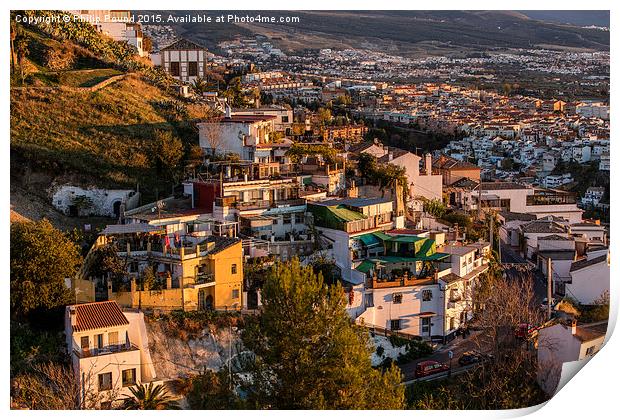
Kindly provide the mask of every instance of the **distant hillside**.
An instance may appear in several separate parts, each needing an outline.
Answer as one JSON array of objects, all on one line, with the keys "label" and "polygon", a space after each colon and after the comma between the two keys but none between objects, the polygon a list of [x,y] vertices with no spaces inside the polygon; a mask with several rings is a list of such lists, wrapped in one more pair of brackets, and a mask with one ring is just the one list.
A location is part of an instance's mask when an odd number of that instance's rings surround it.
[{"label": "distant hillside", "polygon": [[[520,12],[488,11],[261,11],[236,11],[239,16],[262,14],[272,16],[298,16],[301,22],[286,24],[230,24],[222,25],[185,23],[173,25],[181,36],[200,42],[211,48],[223,40],[230,39],[236,35],[261,34],[271,38],[275,44],[286,50],[300,50],[306,48],[331,48],[362,47],[404,54],[442,53],[452,51],[487,50],[501,48],[530,48],[538,45],[609,50],[609,33],[601,31],[535,20]],[[181,16],[193,11],[161,11]],[[210,11],[209,15],[216,16],[222,12]]]},{"label": "distant hillside", "polygon": [[580,26],[591,26],[610,27],[610,12],[603,10],[592,10],[588,11],[576,10],[563,10],[555,11],[534,10],[530,11],[521,11],[519,12],[533,19],[550,22]]}]

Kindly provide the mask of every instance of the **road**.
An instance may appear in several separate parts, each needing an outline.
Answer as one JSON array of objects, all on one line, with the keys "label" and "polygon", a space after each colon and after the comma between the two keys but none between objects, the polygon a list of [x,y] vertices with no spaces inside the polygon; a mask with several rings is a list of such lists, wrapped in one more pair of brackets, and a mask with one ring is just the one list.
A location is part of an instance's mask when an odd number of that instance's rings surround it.
[{"label": "road", "polygon": [[[453,372],[459,371],[458,360],[465,352],[475,350],[484,352],[490,348],[490,343],[482,331],[474,331],[466,338],[458,337],[429,356],[421,358],[399,365],[404,377],[404,383],[415,380],[415,369],[418,363],[428,360],[434,360],[449,365],[450,361],[448,352],[453,351],[453,357],[452,364]],[[430,379],[436,379],[447,375],[434,375]]]},{"label": "road", "polygon": [[501,246],[501,261],[504,266],[504,271],[508,279],[515,279],[521,276],[531,274],[534,282],[534,293],[539,304],[547,294],[547,281],[546,276],[531,263],[526,260],[506,244],[502,243]]}]

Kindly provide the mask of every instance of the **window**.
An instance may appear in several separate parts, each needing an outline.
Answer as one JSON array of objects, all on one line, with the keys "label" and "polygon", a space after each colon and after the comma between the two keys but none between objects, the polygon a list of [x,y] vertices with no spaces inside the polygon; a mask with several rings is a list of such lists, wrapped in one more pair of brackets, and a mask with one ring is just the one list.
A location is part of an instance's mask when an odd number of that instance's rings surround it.
[{"label": "window", "polygon": [[449,322],[449,329],[452,330],[456,328],[455,322],[455,318],[454,317],[450,317]]},{"label": "window", "polygon": [[232,264],[231,267],[231,274],[237,274],[237,264]]},{"label": "window", "polygon": [[286,214],[284,215],[283,216],[283,224],[291,224],[291,214]]},{"label": "window", "polygon": [[133,261],[135,262],[130,262],[129,267],[129,272],[136,273],[138,272],[138,262],[137,262]]},{"label": "window", "polygon": [[374,307],[374,303],[373,294],[371,293],[367,294],[365,294],[365,306],[368,307]]},{"label": "window", "polygon": [[274,222],[271,224],[276,225],[278,224],[278,218],[274,218],[273,221]]},{"label": "window", "polygon": [[288,116],[282,116],[282,123],[288,123],[289,121],[289,120]]},{"label": "window", "polygon": [[393,303],[396,304],[400,304],[402,303],[402,299],[403,297],[402,293],[394,293],[392,296]]},{"label": "window", "polygon": [[196,62],[189,62],[188,65],[188,76],[197,76],[198,74],[198,63]]},{"label": "window", "polygon": [[430,317],[425,317],[421,318],[422,333],[430,333],[431,319]]},{"label": "window", "polygon": [[95,347],[100,349],[103,348],[103,334],[97,334],[95,337],[95,338],[96,343],[97,347]]},{"label": "window", "polygon": [[305,222],[304,214],[302,213],[296,213],[295,216],[295,224],[304,224]]},{"label": "window", "polygon": [[232,292],[232,299],[238,299],[239,297],[239,289],[233,289]]},{"label": "window", "polygon": [[125,370],[122,371],[122,385],[123,387],[135,385],[136,383],[136,370],[134,367],[133,369],[129,369]]},{"label": "window", "polygon": [[105,373],[101,374],[98,375],[98,382],[99,386],[98,387],[99,391],[111,390],[112,388],[112,374],[110,371],[109,373]]},{"label": "window", "polygon": [[394,320],[390,320],[390,329],[395,331],[396,330],[400,330],[401,328],[401,321],[400,319],[396,319]]},{"label": "window", "polygon": [[180,76],[180,66],[179,62],[171,62],[170,65],[170,69],[172,76]]},{"label": "window", "polygon": [[432,299],[432,290],[426,289],[427,290],[422,290],[422,300],[425,301],[431,301]]},{"label": "window", "polygon": [[595,347],[594,346],[590,346],[592,347],[587,348],[586,352],[586,356],[589,356],[593,354],[594,352]]},{"label": "window", "polygon": [[118,332],[110,332],[108,335],[108,344],[111,345],[119,344]]}]

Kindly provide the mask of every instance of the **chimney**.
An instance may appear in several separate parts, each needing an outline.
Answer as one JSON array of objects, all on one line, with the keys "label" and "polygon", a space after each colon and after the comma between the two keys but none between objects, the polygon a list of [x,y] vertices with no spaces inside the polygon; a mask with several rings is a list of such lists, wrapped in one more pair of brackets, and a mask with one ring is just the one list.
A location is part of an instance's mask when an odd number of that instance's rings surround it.
[{"label": "chimney", "polygon": [[388,154],[388,162],[392,161],[393,159],[393,154],[394,153],[390,152]]},{"label": "chimney", "polygon": [[571,322],[571,331],[572,335],[575,335],[576,333],[577,323],[576,319],[572,319]]},{"label": "chimney", "polygon": [[229,104],[227,102],[225,105],[225,118],[230,119],[231,117],[231,108]]},{"label": "chimney", "polygon": [[430,153],[427,153],[425,156],[425,167],[426,175],[431,175],[432,173],[432,157]]},{"label": "chimney", "polygon": [[70,321],[70,323],[72,327],[76,325],[77,321],[76,320],[76,312],[75,307],[69,307]]}]

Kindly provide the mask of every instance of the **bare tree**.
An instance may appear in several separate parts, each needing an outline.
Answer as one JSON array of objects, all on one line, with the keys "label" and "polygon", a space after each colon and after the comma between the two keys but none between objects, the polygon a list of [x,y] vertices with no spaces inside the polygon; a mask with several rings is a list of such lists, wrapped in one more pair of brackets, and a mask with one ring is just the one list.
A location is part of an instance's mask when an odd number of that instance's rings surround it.
[{"label": "bare tree", "polygon": [[210,115],[201,125],[200,132],[201,136],[206,142],[208,146],[208,152],[211,157],[215,157],[218,153],[225,142],[225,138],[222,125],[220,124],[221,118],[219,115]]}]

